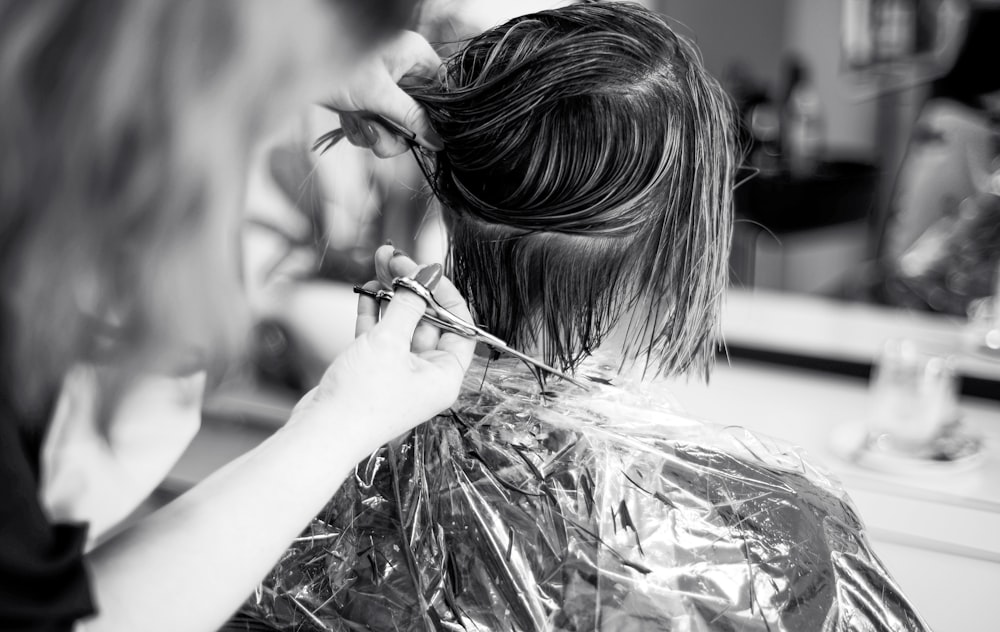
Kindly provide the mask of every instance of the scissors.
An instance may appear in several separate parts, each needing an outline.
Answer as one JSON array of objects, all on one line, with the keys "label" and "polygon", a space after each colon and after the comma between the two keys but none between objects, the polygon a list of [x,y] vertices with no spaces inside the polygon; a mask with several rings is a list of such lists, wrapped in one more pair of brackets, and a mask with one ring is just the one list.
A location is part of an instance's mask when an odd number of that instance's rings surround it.
[{"label": "scissors", "polygon": [[[428,151],[416,141],[416,134],[398,123],[381,115],[368,111],[356,111],[348,113],[369,121],[377,123],[387,129],[392,133],[402,138],[405,143],[412,149],[423,151]],[[312,149],[323,154],[345,137],[345,132],[342,128],[338,128],[321,135],[314,143]],[[348,114],[323,103],[322,107],[339,115]]]},{"label": "scissors", "polygon": [[[433,313],[425,313],[421,319],[442,329],[485,344],[498,351],[515,357],[526,363],[534,372],[542,371],[559,377],[585,390],[589,390],[587,386],[575,378],[509,346],[506,342],[456,315],[440,304],[422,281],[421,274],[428,269],[424,267],[414,278],[406,277],[396,277],[392,284],[394,288],[402,287],[420,296],[428,305]],[[356,285],[353,292],[374,298],[380,302],[384,300],[391,301],[395,291],[377,290],[370,290]]]}]

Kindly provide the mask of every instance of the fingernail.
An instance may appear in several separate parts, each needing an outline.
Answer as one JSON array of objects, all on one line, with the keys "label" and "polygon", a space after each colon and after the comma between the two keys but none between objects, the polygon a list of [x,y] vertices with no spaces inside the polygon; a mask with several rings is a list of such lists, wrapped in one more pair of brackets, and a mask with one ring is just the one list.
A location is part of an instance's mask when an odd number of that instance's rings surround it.
[{"label": "fingernail", "polygon": [[372,146],[378,143],[379,139],[378,133],[373,124],[367,123],[362,126],[362,133],[367,143]]},{"label": "fingernail", "polygon": [[394,249],[392,257],[403,256],[408,256],[407,253],[399,249]]},{"label": "fingernail", "polygon": [[424,286],[429,290],[433,290],[442,278],[443,270],[441,264],[435,263],[422,267],[414,277],[414,280]]},{"label": "fingernail", "polygon": [[391,239],[386,239],[386,240],[383,245],[387,245],[391,246],[394,245]]},{"label": "fingernail", "polygon": [[444,145],[443,140],[438,133],[431,129],[428,129],[424,136],[424,145],[428,148],[434,151],[440,151],[444,149]]}]

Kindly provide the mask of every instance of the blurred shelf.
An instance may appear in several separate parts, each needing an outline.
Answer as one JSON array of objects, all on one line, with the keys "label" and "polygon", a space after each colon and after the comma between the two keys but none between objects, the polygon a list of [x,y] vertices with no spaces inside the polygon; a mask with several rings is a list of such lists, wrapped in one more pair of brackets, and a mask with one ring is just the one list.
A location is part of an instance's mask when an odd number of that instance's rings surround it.
[{"label": "blurred shelf", "polygon": [[812,173],[805,175],[794,175],[788,172],[768,173],[762,172],[747,180],[734,190],[734,202],[738,217],[748,220],[763,227],[765,231],[781,234],[820,228],[867,219],[875,202],[875,195],[878,182],[878,171],[875,165],[854,160],[838,159],[819,162]]},{"label": "blurred shelf", "polygon": [[992,357],[973,349],[967,338],[966,320],[957,317],[838,300],[815,296],[762,290],[733,290],[729,292],[723,318],[725,341],[730,355],[803,368],[810,368],[865,378],[887,339],[908,338],[935,352],[953,355],[963,379],[963,393],[1000,400],[1000,356]]}]

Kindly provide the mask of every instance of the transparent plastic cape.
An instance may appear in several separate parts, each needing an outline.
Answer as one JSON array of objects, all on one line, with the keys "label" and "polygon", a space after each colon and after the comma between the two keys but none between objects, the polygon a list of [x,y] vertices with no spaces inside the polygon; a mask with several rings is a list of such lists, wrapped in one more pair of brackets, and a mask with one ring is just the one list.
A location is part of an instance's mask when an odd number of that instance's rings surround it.
[{"label": "transparent plastic cape", "polygon": [[618,375],[618,367],[590,358],[577,373],[593,380],[590,392],[552,381],[543,394],[531,373],[516,361],[475,362],[456,406],[370,456],[291,547],[245,606],[244,616],[278,630],[701,631],[925,630],[923,623],[871,549],[855,509],[839,485],[792,448],[736,428],[706,424],[680,415],[661,383],[647,384]]}]

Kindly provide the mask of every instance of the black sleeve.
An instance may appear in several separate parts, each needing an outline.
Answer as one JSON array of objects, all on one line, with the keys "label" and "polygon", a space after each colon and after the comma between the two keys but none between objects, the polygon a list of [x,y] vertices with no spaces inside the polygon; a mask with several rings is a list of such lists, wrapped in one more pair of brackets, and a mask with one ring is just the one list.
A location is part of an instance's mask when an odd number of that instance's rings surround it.
[{"label": "black sleeve", "polygon": [[17,420],[6,414],[0,416],[0,630],[49,631],[71,630],[76,621],[94,612],[83,556],[87,525],[52,525],[40,505],[38,494],[38,446],[28,439]]}]

